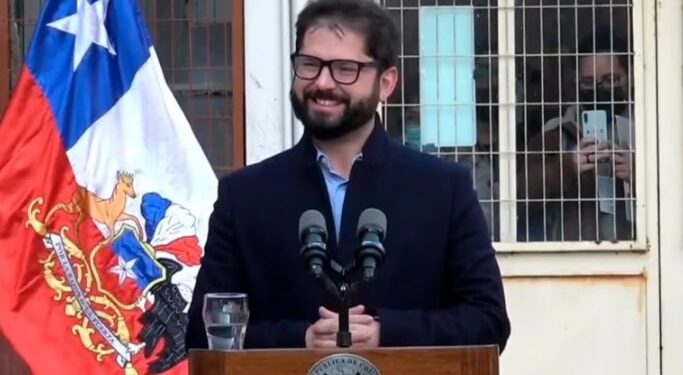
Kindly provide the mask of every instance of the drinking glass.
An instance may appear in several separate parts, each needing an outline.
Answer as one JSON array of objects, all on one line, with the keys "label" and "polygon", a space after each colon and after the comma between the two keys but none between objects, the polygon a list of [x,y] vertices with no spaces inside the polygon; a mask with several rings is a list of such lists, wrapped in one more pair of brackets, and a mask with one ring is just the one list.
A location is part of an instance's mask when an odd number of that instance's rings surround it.
[{"label": "drinking glass", "polygon": [[212,350],[242,350],[249,316],[247,297],[246,293],[208,293],[204,295],[203,316],[209,347]]}]

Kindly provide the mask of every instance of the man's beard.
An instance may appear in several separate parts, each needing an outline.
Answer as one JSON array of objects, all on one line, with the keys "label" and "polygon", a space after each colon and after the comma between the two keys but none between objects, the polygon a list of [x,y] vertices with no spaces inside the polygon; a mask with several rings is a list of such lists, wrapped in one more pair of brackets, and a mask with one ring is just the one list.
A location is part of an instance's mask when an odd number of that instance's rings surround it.
[{"label": "man's beard", "polygon": [[[331,92],[327,92],[318,90],[310,92],[304,93],[303,102],[299,99],[293,90],[290,90],[290,99],[295,116],[301,121],[306,131],[312,136],[317,139],[324,140],[329,140],[338,138],[350,133],[360,128],[373,118],[376,112],[379,101],[379,84],[376,82],[370,95],[353,104],[348,97],[341,97]],[[321,99],[334,100],[340,103],[344,106],[344,110],[341,116],[335,119],[313,118],[307,102],[316,98]]]}]

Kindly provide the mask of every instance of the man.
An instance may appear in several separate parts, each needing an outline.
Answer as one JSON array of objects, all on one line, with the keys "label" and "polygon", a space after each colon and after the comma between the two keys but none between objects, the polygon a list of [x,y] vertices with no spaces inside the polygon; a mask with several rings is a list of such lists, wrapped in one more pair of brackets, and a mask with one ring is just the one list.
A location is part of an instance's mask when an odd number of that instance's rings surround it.
[{"label": "man", "polygon": [[501,277],[472,181],[464,168],[390,142],[376,113],[378,102],[387,100],[397,84],[397,31],[388,14],[371,0],[322,0],[310,2],[299,16],[296,26],[296,52],[291,56],[295,75],[290,94],[294,112],[305,126],[305,134],[295,147],[260,163],[243,168],[220,181],[219,195],[210,223],[210,230],[190,312],[186,344],[189,349],[208,346],[201,315],[203,295],[208,292],[246,291],[251,314],[244,343],[247,348],[279,348],[286,347],[335,348],[339,317],[333,310],[336,302],[303,266],[297,229],[300,214],[311,208],[323,212],[327,223],[329,255],[339,263],[348,265],[360,243],[355,233],[361,211],[374,206],[387,215],[386,260],[371,283],[362,284],[349,317],[353,348],[368,348],[380,346],[498,344],[503,350],[510,332]]},{"label": "man", "polygon": [[[529,151],[544,151],[528,155],[528,180],[523,179],[526,174],[522,167],[518,179],[520,198],[545,199],[549,201],[544,210],[541,204],[532,207],[530,222],[535,224],[536,236],[543,236],[543,225],[548,240],[617,240],[632,239],[634,235],[632,199],[635,184],[633,148],[635,132],[630,103],[630,81],[628,48],[626,42],[607,28],[600,28],[583,38],[579,45],[578,72],[578,90],[580,106],[569,106],[562,117],[553,118],[545,124],[541,133],[529,141]],[[606,120],[604,139],[600,140],[597,135],[586,135],[590,113],[596,110],[603,113]],[[545,173],[533,173],[545,169]]]}]

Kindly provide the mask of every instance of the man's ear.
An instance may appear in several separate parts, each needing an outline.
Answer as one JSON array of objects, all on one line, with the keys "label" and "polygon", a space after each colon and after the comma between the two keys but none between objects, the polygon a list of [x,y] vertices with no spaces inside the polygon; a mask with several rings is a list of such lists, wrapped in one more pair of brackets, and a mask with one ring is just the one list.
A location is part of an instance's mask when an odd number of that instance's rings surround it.
[{"label": "man's ear", "polygon": [[392,66],[384,71],[381,75],[379,79],[380,93],[380,102],[386,102],[393,92],[397,84],[398,78],[398,71],[396,67]]}]

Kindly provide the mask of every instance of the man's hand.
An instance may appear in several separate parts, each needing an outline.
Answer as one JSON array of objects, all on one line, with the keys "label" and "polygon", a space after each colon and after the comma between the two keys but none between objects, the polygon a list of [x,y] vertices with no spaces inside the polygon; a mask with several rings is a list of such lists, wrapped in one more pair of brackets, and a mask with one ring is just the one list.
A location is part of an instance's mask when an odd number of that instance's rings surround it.
[{"label": "man's hand", "polygon": [[[371,316],[363,314],[364,310],[364,306],[360,305],[349,310],[349,331],[351,332],[352,344],[352,348],[375,348],[379,346],[380,323]],[[318,310],[322,319],[332,319],[338,322],[338,314],[331,311],[323,307]]]},{"label": "man's hand", "polygon": [[[372,316],[364,314],[364,306],[359,305],[349,309],[349,328],[352,338],[352,347],[357,348],[370,348],[379,346],[379,322],[375,321]],[[306,348],[333,348],[337,347],[336,336],[339,326],[338,314],[331,311],[321,306],[319,310],[320,319],[308,328],[305,335]]]}]

